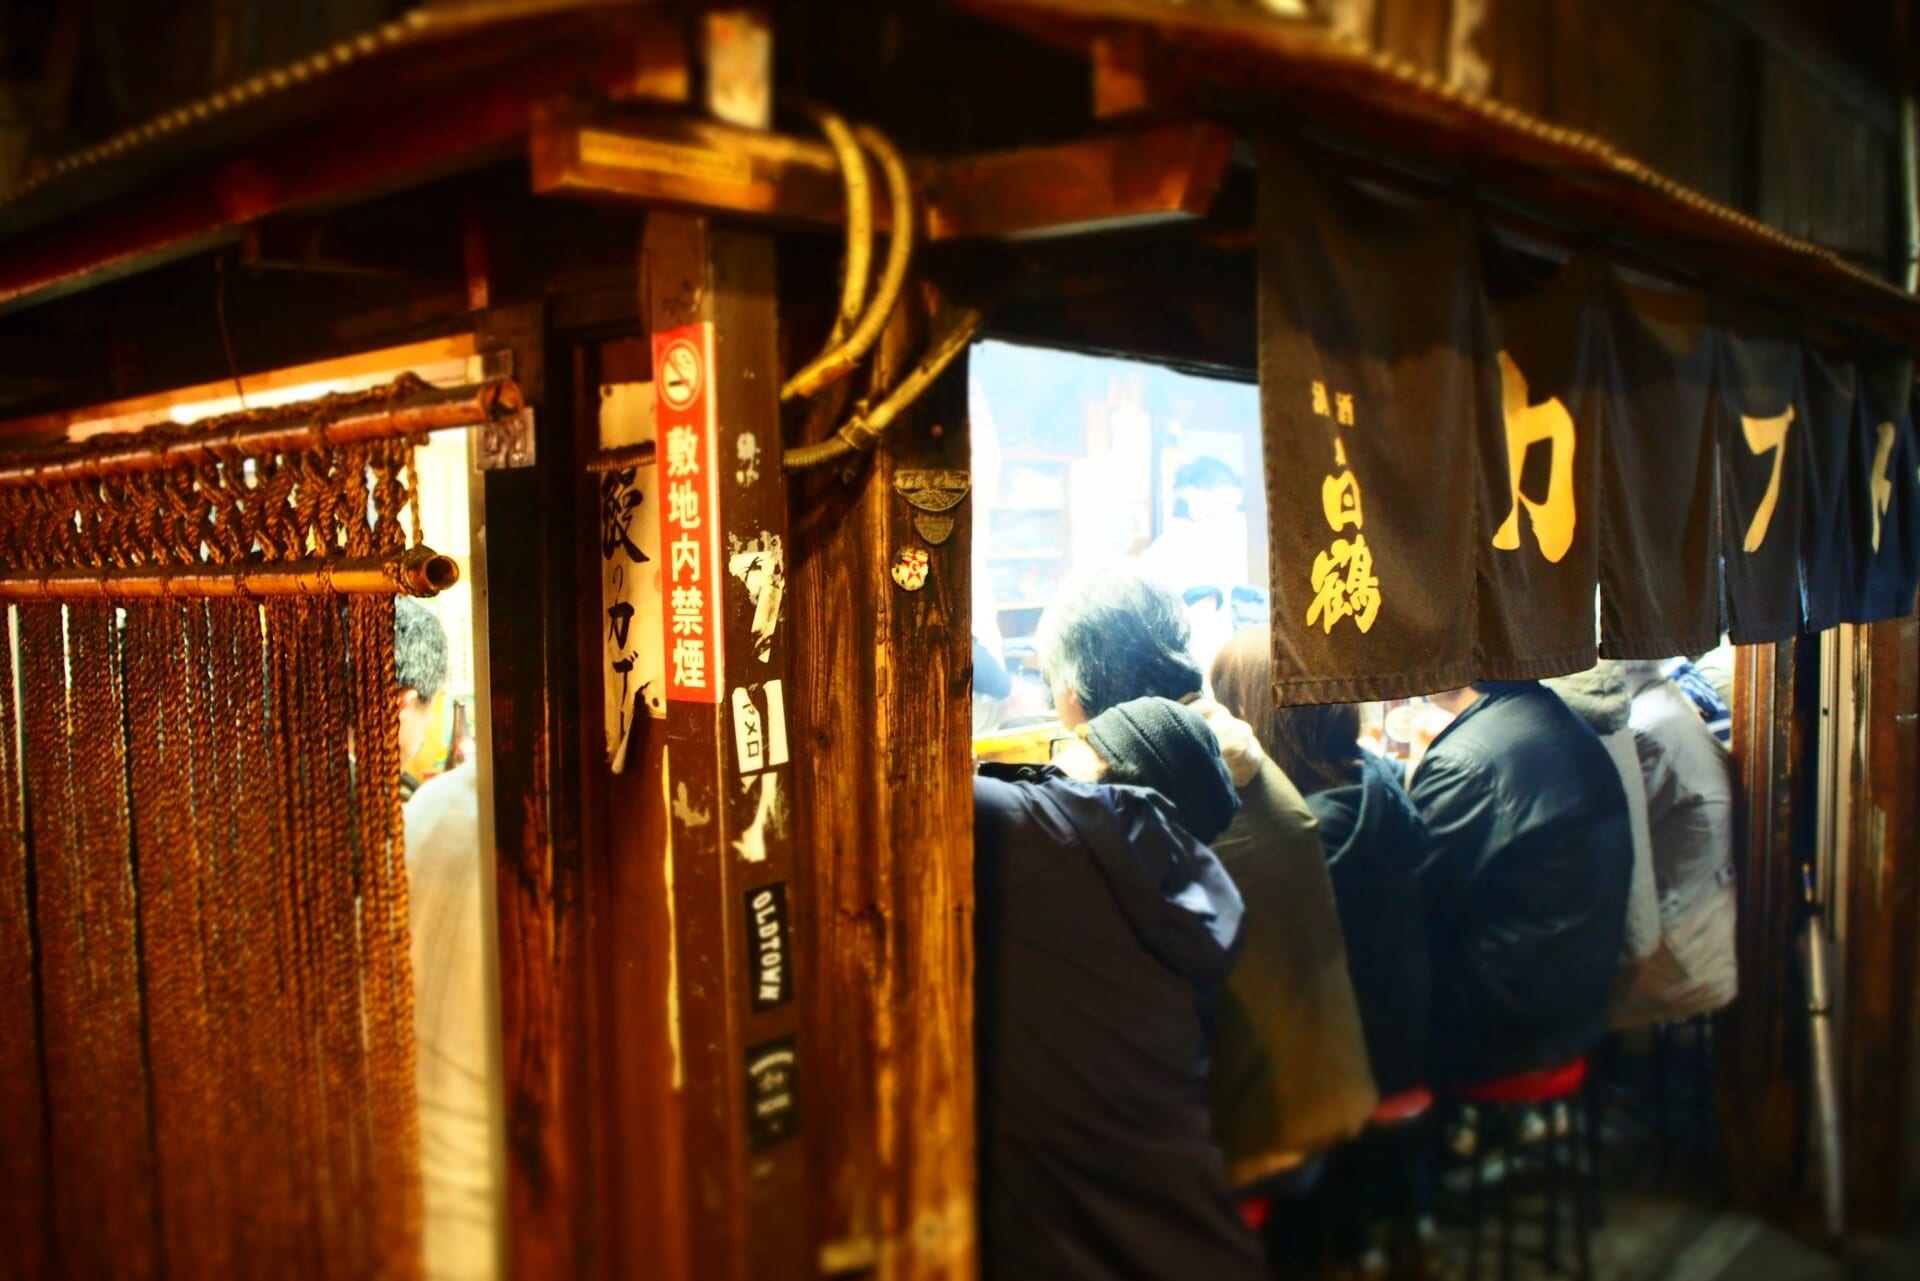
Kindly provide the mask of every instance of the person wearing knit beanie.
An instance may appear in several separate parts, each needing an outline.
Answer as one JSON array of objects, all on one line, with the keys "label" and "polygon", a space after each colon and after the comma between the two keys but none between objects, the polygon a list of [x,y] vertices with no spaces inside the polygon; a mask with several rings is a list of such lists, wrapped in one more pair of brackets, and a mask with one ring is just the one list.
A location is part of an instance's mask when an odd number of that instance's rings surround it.
[{"label": "person wearing knit beanie", "polygon": [[1104,781],[1153,788],[1172,802],[1181,821],[1198,840],[1211,842],[1227,829],[1241,804],[1209,722],[1199,713],[1168,698],[1143,697],[1114,706],[1086,723],[1086,742],[1108,767]]}]

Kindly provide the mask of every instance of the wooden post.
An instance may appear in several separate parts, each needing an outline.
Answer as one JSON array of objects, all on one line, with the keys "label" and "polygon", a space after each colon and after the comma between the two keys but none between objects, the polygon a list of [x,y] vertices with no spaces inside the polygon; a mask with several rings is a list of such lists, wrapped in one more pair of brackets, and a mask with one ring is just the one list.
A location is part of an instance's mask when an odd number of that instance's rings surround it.
[{"label": "wooden post", "polygon": [[[797,517],[792,626],[804,642],[795,650],[793,716],[802,846],[815,854],[802,867],[801,955],[808,984],[804,1041],[814,1059],[813,1081],[804,1103],[810,1131],[809,1187],[820,1242],[820,1275],[868,1275],[884,1281],[962,1280],[975,1276],[973,1043],[970,549],[972,528],[964,355],[848,480],[836,465],[801,474],[794,481]],[[910,291],[878,354],[884,381],[913,361],[924,341],[926,300]]]},{"label": "wooden post", "polygon": [[793,960],[794,808],[786,715],[789,626],[782,620],[787,546],[786,487],[780,468],[779,356],[773,246],[765,233],[725,229],[691,215],[655,213],[646,220],[641,271],[642,310],[653,340],[667,627],[667,739],[680,1068],[685,1104],[692,1272],[704,1281],[765,1281],[814,1275],[803,1176],[801,1101],[826,1083],[801,1051]]},{"label": "wooden post", "polygon": [[[606,474],[578,470],[581,673],[581,722],[583,846],[588,852],[597,1017],[603,1033],[596,1056],[595,1120],[601,1152],[599,1202],[604,1208],[599,1275],[665,1281],[695,1281],[686,1257],[689,1224],[683,1116],[670,1029],[674,1007],[665,721],[639,710],[622,773],[610,769],[603,711],[614,616],[600,587],[615,528],[607,503]],[[588,458],[629,438],[612,439],[603,428],[607,392],[652,383],[650,343],[642,336],[621,337],[583,347],[576,404],[589,401],[594,412],[578,415],[576,444]],[[658,527],[652,503],[634,514],[634,539],[659,553],[643,530]],[[639,304],[629,281],[627,307]],[[656,615],[651,643],[661,641]]]},{"label": "wooden post", "polygon": [[1855,725],[1839,727],[1846,750],[1853,751],[1851,827],[1842,855],[1848,861],[1846,926],[1839,969],[1845,996],[1840,1047],[1841,1107],[1847,1142],[1850,1231],[1897,1234],[1908,1220],[1915,1184],[1916,1138],[1915,1037],[1920,1031],[1920,992],[1916,992],[1915,903],[1920,894],[1920,712],[1920,621],[1909,618],[1854,628]]},{"label": "wooden post", "polygon": [[1796,842],[1796,792],[1810,777],[1797,732],[1795,642],[1739,648],[1735,671],[1733,750],[1737,767],[1736,846],[1739,874],[1737,945],[1739,998],[1718,1016],[1716,1029],[1719,1110],[1733,1204],[1781,1222],[1814,1222],[1818,1216],[1817,1198],[1803,1196],[1797,1170],[1806,1122],[1807,1017],[1805,991],[1795,960],[1803,894]]},{"label": "wooden post", "polygon": [[570,379],[546,377],[546,316],[538,304],[496,308],[476,315],[476,343],[485,354],[510,352],[516,379],[543,422],[534,466],[483,472],[476,492],[476,671],[484,673],[477,728],[483,736],[479,765],[483,840],[491,838],[506,1144],[505,1255],[509,1277],[568,1277],[593,1275],[592,1132],[586,1088],[590,1043],[586,925],[577,808],[569,799],[578,794],[574,552]]}]

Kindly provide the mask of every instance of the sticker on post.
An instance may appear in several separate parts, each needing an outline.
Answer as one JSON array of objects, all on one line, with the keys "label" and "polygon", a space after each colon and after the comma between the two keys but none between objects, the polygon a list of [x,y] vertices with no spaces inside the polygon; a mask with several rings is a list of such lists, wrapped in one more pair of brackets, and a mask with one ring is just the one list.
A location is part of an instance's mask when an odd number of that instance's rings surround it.
[{"label": "sticker on post", "polygon": [[930,563],[930,554],[924,548],[908,547],[899,550],[892,568],[892,576],[897,585],[906,591],[915,592],[921,590],[927,579]]},{"label": "sticker on post", "polygon": [[728,572],[746,587],[754,608],[750,629],[755,638],[755,658],[762,663],[769,662],[773,638],[780,622],[784,593],[784,560],[782,539],[779,535],[764,530],[754,538],[744,541],[733,535],[728,538]]},{"label": "sticker on post", "polygon": [[[665,715],[665,669],[662,572],[659,543],[660,523],[652,511],[657,505],[656,466],[617,468],[600,474],[599,508],[604,709],[604,726],[609,765],[614,774],[623,771],[633,729],[640,717]],[[623,383],[601,387],[600,434],[603,447],[611,440],[652,439],[654,406],[651,383]]]},{"label": "sticker on post", "polygon": [[754,1152],[765,1150],[793,1136],[798,1130],[797,1058],[794,1037],[787,1036],[749,1048],[746,1053],[746,1098],[748,1147]]},{"label": "sticker on post", "polygon": [[774,680],[758,684],[736,687],[731,696],[732,719],[739,773],[746,774],[787,763],[788,753],[782,682]]},{"label": "sticker on post", "polygon": [[787,815],[780,788],[781,774],[772,770],[741,779],[743,793],[749,795],[758,793],[753,816],[745,830],[730,843],[745,863],[759,864],[768,860],[768,835],[779,836],[785,833]]},{"label": "sticker on post", "polygon": [[787,886],[783,881],[746,891],[745,900],[747,935],[753,958],[750,976],[752,1008],[756,1013],[786,1004],[792,997],[789,938]]}]

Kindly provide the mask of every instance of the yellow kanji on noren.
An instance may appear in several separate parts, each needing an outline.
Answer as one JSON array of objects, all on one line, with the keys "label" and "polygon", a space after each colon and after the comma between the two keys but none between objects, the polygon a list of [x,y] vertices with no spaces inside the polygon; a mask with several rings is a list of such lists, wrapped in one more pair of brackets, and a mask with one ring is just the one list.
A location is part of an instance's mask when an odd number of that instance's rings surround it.
[{"label": "yellow kanji on noren", "polygon": [[1306,615],[1307,626],[1319,623],[1327,635],[1342,618],[1351,618],[1362,633],[1369,631],[1377,616],[1382,602],[1379,582],[1373,571],[1372,557],[1363,535],[1357,534],[1352,540],[1336,539],[1329,550],[1316,555],[1310,580],[1315,595]]}]

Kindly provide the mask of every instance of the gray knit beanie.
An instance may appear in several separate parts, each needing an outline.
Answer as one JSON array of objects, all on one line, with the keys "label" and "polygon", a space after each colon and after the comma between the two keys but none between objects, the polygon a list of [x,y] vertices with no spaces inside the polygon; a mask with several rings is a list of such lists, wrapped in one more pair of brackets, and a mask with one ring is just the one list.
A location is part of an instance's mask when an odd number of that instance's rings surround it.
[{"label": "gray knit beanie", "polygon": [[1241,805],[1211,728],[1199,713],[1169,698],[1145,697],[1120,704],[1092,719],[1087,726],[1087,740],[1109,768],[1106,781],[1149,787],[1163,794],[1173,805],[1183,825],[1198,839],[1210,842],[1226,830]]}]

